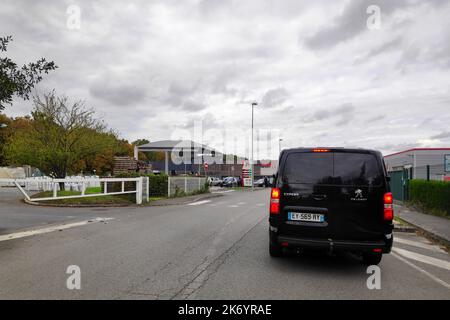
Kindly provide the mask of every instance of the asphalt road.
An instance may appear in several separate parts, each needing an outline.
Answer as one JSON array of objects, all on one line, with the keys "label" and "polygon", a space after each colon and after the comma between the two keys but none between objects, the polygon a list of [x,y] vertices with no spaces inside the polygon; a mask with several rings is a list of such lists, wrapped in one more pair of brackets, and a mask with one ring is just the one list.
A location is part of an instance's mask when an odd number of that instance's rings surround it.
[{"label": "asphalt road", "polygon": [[7,234],[15,230],[41,226],[44,226],[50,223],[61,223],[70,220],[76,220],[80,218],[88,218],[97,216],[99,211],[103,211],[103,208],[81,208],[55,208],[35,206],[32,207],[20,200],[24,197],[16,187],[0,187],[0,234]]},{"label": "asphalt road", "polygon": [[[100,217],[113,220],[92,222],[66,228],[57,226],[55,231],[26,236],[11,240],[0,237],[0,298],[8,299],[250,299],[450,299],[450,259],[448,254],[437,246],[414,234],[397,234],[393,254],[385,255],[381,264],[381,289],[368,290],[366,282],[369,275],[355,256],[342,257],[303,255],[275,259],[268,256],[268,190],[253,192],[229,192],[224,196],[182,206],[118,208],[108,210],[39,208],[37,215],[52,214],[61,221],[85,220]],[[69,290],[66,286],[68,275],[66,271],[69,265],[78,265],[81,271],[81,290]],[[25,216],[32,215],[36,208],[17,204],[17,210]],[[0,226],[8,215],[0,210]],[[13,209],[15,205],[11,197],[7,205]],[[0,208],[4,208],[5,198],[0,198]],[[46,231],[41,225],[33,229]],[[13,216],[6,219],[12,225]]]}]

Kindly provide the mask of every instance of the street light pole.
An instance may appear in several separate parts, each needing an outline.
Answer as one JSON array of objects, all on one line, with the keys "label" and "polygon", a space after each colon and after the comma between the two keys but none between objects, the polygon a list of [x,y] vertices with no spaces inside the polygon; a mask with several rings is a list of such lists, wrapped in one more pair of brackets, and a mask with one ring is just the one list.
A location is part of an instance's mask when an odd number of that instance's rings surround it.
[{"label": "street light pole", "polygon": [[251,133],[251,187],[253,192],[254,190],[254,152],[253,143],[254,138],[253,134],[254,124],[254,107],[258,105],[256,102],[253,102],[252,105],[252,114]]}]

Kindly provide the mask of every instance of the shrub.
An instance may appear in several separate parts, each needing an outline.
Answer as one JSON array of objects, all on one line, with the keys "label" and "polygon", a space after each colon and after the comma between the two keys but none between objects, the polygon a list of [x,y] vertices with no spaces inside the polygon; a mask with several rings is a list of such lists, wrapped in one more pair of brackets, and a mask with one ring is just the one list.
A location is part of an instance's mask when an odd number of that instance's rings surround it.
[{"label": "shrub", "polygon": [[450,216],[450,182],[442,181],[413,180],[412,180],[409,183],[410,201],[414,204],[433,214],[441,215],[446,216]]},{"label": "shrub", "polygon": [[168,176],[164,174],[157,175],[153,175],[151,174],[145,176],[149,177],[149,196],[167,196],[168,184]]}]

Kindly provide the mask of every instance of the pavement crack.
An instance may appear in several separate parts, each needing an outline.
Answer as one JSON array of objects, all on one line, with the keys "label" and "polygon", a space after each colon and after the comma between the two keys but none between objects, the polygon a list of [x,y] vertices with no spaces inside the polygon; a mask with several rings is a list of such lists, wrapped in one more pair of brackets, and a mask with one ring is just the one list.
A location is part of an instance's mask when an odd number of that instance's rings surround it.
[{"label": "pavement crack", "polygon": [[[237,251],[237,247],[240,242],[255,228],[267,217],[262,217],[225,251],[213,260],[209,262],[206,260],[201,263],[190,273],[195,275],[193,279],[188,282],[177,292],[169,300],[177,299],[184,300],[191,298],[198,290],[202,288],[212,275],[216,273],[219,269],[227,260],[230,257]],[[194,272],[198,269],[198,272]]]}]

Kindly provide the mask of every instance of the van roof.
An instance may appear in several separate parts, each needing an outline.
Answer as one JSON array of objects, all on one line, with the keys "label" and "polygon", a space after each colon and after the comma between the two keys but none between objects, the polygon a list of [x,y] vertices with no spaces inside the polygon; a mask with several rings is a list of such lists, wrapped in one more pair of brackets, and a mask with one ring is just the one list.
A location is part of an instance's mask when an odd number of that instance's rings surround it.
[{"label": "van roof", "polygon": [[353,153],[365,153],[380,154],[381,156],[381,152],[377,150],[360,148],[354,148],[334,147],[300,147],[296,148],[284,149],[283,152],[307,151],[312,151],[316,149],[323,150],[328,150],[331,152],[335,151]]}]

